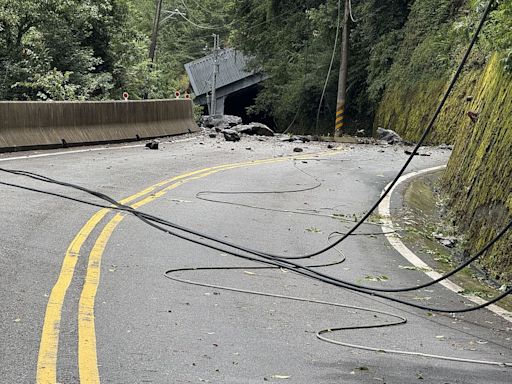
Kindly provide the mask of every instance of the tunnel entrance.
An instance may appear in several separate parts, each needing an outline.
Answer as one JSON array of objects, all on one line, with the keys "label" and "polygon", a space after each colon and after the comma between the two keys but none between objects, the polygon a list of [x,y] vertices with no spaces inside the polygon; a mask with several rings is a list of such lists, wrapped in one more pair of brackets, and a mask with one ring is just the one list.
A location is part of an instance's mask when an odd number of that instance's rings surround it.
[{"label": "tunnel entrance", "polygon": [[258,94],[262,87],[257,84],[252,86],[251,86],[230,94],[226,97],[224,109],[224,114],[238,116],[242,118],[244,123],[256,122],[260,122],[265,124],[272,128],[275,128],[273,120],[264,114],[247,114],[247,108],[253,105]]}]

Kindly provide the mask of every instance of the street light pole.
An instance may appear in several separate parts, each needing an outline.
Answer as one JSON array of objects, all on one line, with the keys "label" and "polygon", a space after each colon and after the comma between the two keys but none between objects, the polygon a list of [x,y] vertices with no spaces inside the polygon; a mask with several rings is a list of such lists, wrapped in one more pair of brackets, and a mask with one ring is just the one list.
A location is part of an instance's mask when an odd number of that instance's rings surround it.
[{"label": "street light pole", "polygon": [[335,137],[341,137],[343,134],[343,129],[345,121],[345,116],[347,89],[348,67],[349,47],[350,25],[349,27],[350,7],[350,0],[345,0],[345,6],[344,17],[342,23],[342,40],[341,63],[340,67],[338,89],[336,114],[335,131]]},{"label": "street light pole", "polygon": [[220,36],[216,34],[213,34],[214,40],[214,65],[213,76],[211,96],[211,102],[210,115],[214,117],[217,113],[217,101],[216,96],[217,78],[219,71],[219,60],[220,40]]}]

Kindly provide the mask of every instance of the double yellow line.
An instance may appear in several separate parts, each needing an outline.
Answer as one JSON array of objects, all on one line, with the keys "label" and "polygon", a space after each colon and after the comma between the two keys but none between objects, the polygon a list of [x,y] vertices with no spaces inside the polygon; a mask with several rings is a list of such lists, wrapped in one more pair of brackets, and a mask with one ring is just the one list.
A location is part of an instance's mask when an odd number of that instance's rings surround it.
[{"label": "double yellow line", "polygon": [[[57,362],[62,309],[66,295],[73,278],[76,266],[84,244],[102,221],[112,210],[105,208],[95,213],[81,229],[69,246],[66,252],[58,279],[51,292],[46,309],[39,350],[36,375],[36,383],[41,384],[57,384]],[[79,302],[78,317],[78,363],[80,382],[84,384],[95,384],[100,383],[100,379],[97,360],[96,338],[94,316],[94,303],[100,279],[102,257],[109,239],[116,228],[123,220],[125,213],[117,213],[103,228],[94,245],[89,255],[87,271]],[[224,165],[203,169],[183,174],[161,182],[120,201],[123,205],[129,205],[135,209],[139,208],[163,196],[170,191],[188,182],[206,177],[219,172],[239,168],[283,162],[292,159],[300,159],[313,155],[307,154],[299,156],[276,158]],[[331,151],[314,154],[317,156],[333,154],[337,151]]]}]

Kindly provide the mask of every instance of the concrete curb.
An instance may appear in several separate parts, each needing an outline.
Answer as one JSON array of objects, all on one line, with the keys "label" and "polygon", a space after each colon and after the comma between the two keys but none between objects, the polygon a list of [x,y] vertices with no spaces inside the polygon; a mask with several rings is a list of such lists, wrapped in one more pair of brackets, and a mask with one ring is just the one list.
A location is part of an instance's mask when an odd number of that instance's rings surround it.
[{"label": "concrete curb", "polygon": [[[445,169],[446,165],[430,168],[415,172],[402,176],[381,203],[378,209],[382,222],[382,231],[392,247],[414,266],[424,271],[425,274],[435,281],[443,276],[435,271],[424,262],[401,241],[394,231],[394,225],[392,221],[390,209],[391,199],[397,187],[404,182],[421,175]],[[487,302],[480,297],[473,295],[463,295],[459,294],[465,289],[447,279],[439,283],[441,285],[453,292],[476,304],[480,305]],[[512,323],[512,313],[494,304],[487,307],[487,309]],[[389,189],[390,183],[385,188],[382,194]]]}]

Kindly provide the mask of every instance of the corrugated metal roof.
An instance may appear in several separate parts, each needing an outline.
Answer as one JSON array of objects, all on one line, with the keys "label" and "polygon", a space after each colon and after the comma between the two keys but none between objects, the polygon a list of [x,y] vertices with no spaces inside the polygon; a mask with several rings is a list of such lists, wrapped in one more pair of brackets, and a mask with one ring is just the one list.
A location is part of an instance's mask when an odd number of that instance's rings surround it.
[{"label": "corrugated metal roof", "polygon": [[[256,71],[247,71],[246,67],[249,59],[240,52],[233,49],[224,49],[219,52],[219,73],[217,79],[217,89],[254,75]],[[212,54],[184,65],[187,72],[196,97],[205,94],[211,91],[213,77],[214,63],[214,55]]]}]

